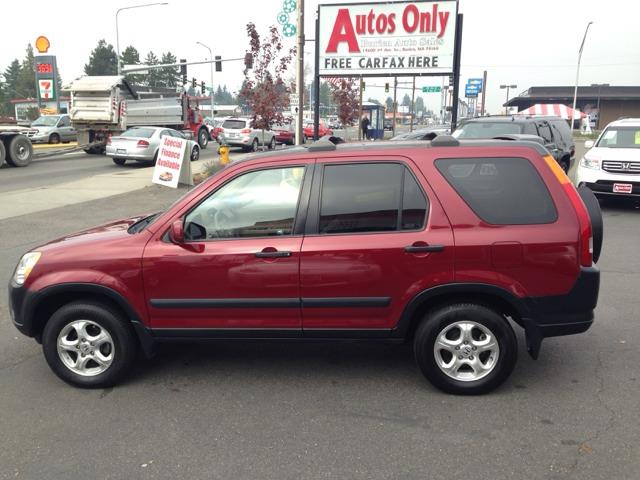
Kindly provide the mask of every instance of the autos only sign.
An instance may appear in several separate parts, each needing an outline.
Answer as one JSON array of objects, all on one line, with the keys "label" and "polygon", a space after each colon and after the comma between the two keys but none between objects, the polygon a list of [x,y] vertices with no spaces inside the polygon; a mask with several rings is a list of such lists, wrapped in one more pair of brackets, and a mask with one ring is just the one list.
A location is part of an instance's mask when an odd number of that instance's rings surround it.
[{"label": "autos only sign", "polygon": [[185,157],[190,158],[190,155],[186,155],[186,150],[189,143],[186,139],[182,139],[168,136],[164,136],[161,140],[157,159],[152,179],[152,182],[158,184],[174,188],[177,188],[178,183],[183,183],[192,184],[190,162],[184,161]]},{"label": "autos only sign", "polygon": [[320,76],[329,76],[440,74],[453,73],[457,2],[453,0],[427,1],[323,5],[319,6],[319,46]]}]

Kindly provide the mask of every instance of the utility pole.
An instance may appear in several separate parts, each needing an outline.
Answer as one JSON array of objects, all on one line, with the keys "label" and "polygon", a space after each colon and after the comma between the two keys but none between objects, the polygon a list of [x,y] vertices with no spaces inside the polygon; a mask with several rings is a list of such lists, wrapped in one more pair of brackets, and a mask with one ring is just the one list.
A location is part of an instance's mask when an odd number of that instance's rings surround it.
[{"label": "utility pole", "polygon": [[363,134],[361,126],[363,111],[363,104],[362,106],[363,98],[363,80],[361,75],[359,78],[359,104],[358,127],[358,140],[363,140],[362,135]]},{"label": "utility pole", "polygon": [[484,117],[485,111],[485,103],[487,88],[486,83],[487,85],[487,72],[485,69],[483,74],[482,95],[481,110],[480,115]]},{"label": "utility pole", "polygon": [[396,136],[396,128],[397,106],[397,77],[398,76],[394,77],[394,82],[393,103],[393,115],[392,132],[392,136]]},{"label": "utility pole", "polygon": [[414,104],[415,96],[415,76],[413,76],[412,94],[411,101],[411,109],[410,116],[411,114],[410,121],[410,132],[414,131],[413,130],[414,120],[414,112],[415,108]]},{"label": "utility pole", "polygon": [[304,136],[303,131],[304,92],[304,46],[305,42],[304,31],[304,0],[298,0],[297,5],[297,54],[296,89],[296,93],[298,96],[298,111],[296,116],[295,137],[296,145],[301,145]]}]

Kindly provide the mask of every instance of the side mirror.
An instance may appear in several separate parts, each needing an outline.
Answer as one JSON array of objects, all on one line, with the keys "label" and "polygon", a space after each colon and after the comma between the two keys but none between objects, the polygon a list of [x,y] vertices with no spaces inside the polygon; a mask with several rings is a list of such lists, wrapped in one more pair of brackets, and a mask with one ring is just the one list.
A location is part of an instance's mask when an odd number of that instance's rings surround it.
[{"label": "side mirror", "polygon": [[592,140],[589,140],[585,141],[584,145],[586,149],[591,149],[594,145],[594,141]]},{"label": "side mirror", "polygon": [[174,221],[171,226],[170,237],[173,243],[177,244],[181,244],[185,242],[184,230],[183,225],[183,221],[179,219]]}]

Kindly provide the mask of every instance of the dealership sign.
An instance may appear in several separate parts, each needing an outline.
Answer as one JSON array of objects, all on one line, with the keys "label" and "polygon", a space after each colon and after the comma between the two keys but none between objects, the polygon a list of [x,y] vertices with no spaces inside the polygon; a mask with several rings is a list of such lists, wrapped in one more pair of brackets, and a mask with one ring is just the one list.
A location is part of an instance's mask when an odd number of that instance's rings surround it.
[{"label": "dealership sign", "polygon": [[162,137],[152,178],[153,183],[170,187],[177,188],[179,183],[193,185],[190,164],[190,152],[186,152],[189,146],[189,142],[185,139],[177,138],[166,135]]},{"label": "dealership sign", "polygon": [[319,59],[321,76],[378,75],[447,74],[453,72],[457,5],[456,0],[323,5],[319,5]]}]

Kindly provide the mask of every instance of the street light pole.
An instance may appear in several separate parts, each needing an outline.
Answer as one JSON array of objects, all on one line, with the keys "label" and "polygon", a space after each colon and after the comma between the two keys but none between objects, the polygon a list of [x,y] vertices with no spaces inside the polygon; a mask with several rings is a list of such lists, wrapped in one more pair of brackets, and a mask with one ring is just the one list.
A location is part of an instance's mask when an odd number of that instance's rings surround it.
[{"label": "street light pole", "polygon": [[213,56],[212,49],[208,46],[197,40],[196,44],[200,45],[209,50],[210,58],[211,61],[210,66],[210,98],[211,118],[213,119],[215,118],[214,111],[214,100],[213,83],[214,73],[213,60]]},{"label": "street light pole", "polygon": [[116,40],[117,62],[117,74],[121,75],[120,55],[119,40],[118,15],[121,11],[131,9],[146,7],[160,5],[168,5],[168,2],[156,2],[154,3],[144,4],[127,7],[122,7],[116,11]]},{"label": "street light pole", "polygon": [[571,116],[571,123],[570,121],[571,130],[573,130],[574,123],[575,117],[575,113],[577,98],[577,92],[579,80],[579,76],[581,59],[586,38],[589,28],[594,22],[590,21],[587,25],[584,34],[581,45],[579,51],[577,66],[576,75],[575,87],[574,89],[573,104]]}]

